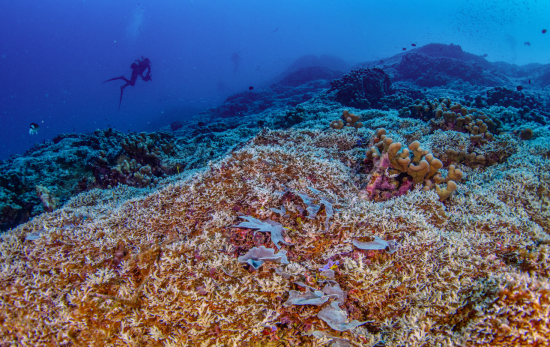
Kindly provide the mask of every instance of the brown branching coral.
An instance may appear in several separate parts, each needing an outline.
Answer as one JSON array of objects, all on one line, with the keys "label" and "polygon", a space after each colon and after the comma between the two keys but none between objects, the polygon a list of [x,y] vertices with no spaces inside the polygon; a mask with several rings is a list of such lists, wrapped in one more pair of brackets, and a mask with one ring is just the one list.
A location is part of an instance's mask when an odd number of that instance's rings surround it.
[{"label": "brown branching coral", "polygon": [[[465,344],[474,345],[507,346],[511,345],[520,346],[543,346],[547,344],[550,324],[550,312],[548,308],[550,301],[550,287],[546,284],[528,276],[512,275],[502,280],[496,293],[496,300],[490,303],[483,314],[472,320],[466,327],[467,334],[464,340]],[[490,331],[498,328],[498,333],[490,335],[484,333],[485,329]]]},{"label": "brown branching coral", "polygon": [[[361,160],[365,152],[355,150],[356,134],[295,131],[265,131],[247,145],[197,175],[141,197],[117,190],[110,201],[96,191],[86,192],[62,208],[39,216],[0,237],[0,336],[7,345],[58,346],[68,345],[203,346],[264,346],[291,345],[312,346],[327,342],[357,346],[442,345],[507,345],[549,344],[547,315],[550,305],[548,300],[547,219],[539,202],[550,177],[546,159],[517,156],[509,165],[510,171],[530,165],[523,175],[468,174],[463,191],[443,204],[434,191],[414,190],[382,203],[360,199],[351,162]],[[263,222],[269,220],[282,225],[279,253],[255,254],[256,250],[275,249],[268,234],[237,226],[242,220],[244,215]],[[255,272],[238,259],[247,255],[266,260]],[[310,297],[317,304],[285,305],[286,301]],[[393,144],[377,147],[383,158]],[[367,245],[366,249],[353,248],[354,241]],[[119,201],[119,193],[130,197],[125,202]],[[460,176],[456,167],[448,175]],[[281,263],[270,259],[280,254]]]}]

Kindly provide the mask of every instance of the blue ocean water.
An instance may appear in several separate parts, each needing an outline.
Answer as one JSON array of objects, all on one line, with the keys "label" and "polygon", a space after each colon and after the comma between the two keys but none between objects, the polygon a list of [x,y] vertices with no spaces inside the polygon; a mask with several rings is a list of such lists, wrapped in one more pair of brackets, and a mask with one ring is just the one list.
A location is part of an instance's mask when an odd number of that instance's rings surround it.
[{"label": "blue ocean water", "polygon": [[[0,160],[25,151],[36,143],[51,139],[59,133],[82,133],[112,127],[121,131],[152,131],[175,120],[221,104],[228,95],[248,88],[265,86],[299,57],[310,54],[336,56],[351,64],[391,56],[414,44],[418,46],[430,43],[459,44],[467,52],[487,56],[488,60],[522,64],[550,62],[550,34],[541,35],[541,28],[550,27],[550,6],[548,0],[486,0],[418,1],[392,0],[383,2],[310,0],[297,1],[220,1],[216,0],[172,1],[69,1],[65,0],[39,1],[4,1],[0,13],[0,118]],[[120,111],[118,107],[120,81],[102,84],[107,79],[123,75],[129,78],[131,63],[142,55],[152,61],[152,82],[139,81],[126,89]],[[37,135],[31,136],[28,131],[30,122],[41,126]]]}]

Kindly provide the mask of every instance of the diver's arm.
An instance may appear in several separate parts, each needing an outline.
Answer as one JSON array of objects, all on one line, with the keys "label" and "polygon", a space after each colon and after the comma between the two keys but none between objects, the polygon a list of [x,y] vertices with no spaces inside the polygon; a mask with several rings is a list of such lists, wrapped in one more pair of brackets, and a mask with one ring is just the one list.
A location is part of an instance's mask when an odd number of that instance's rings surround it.
[{"label": "diver's arm", "polygon": [[144,79],[148,76],[150,75],[151,71],[151,70],[150,66],[147,66],[147,72],[144,78],[143,73],[142,71],[141,75],[142,79]]},{"label": "diver's arm", "polygon": [[143,81],[152,81],[151,74],[151,69],[148,65],[147,70],[147,72],[145,76],[141,75]]}]

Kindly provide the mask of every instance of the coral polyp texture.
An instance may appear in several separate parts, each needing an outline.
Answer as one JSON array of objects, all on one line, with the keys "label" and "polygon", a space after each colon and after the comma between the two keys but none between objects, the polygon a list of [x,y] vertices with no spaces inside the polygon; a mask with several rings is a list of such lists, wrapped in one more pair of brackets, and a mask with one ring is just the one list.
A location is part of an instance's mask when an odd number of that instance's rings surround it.
[{"label": "coral polyp texture", "polygon": [[[79,194],[59,209],[41,215],[1,235],[0,332],[4,344],[34,346],[84,345],[135,346],[410,346],[433,345],[477,346],[546,345],[550,342],[550,285],[548,280],[550,163],[540,142],[521,142],[507,161],[476,171],[469,169],[463,177],[455,167],[445,169],[421,143],[413,141],[406,146],[387,139],[404,139],[402,132],[348,128],[343,130],[264,130],[243,147],[201,171],[142,196],[115,203],[114,198],[127,193],[121,185],[99,199],[97,189]],[[378,200],[363,192],[358,175],[392,175],[392,170],[412,184],[391,198]],[[365,150],[356,144],[361,136],[372,138],[375,164],[364,166]],[[439,176],[449,189],[450,177],[456,180],[452,194],[442,194],[425,183]]]}]

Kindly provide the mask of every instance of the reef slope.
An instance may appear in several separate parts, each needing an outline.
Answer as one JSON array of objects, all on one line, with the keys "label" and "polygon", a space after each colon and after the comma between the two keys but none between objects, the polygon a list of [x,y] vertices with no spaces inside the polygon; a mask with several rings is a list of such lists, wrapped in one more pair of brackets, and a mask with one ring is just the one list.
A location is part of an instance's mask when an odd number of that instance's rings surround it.
[{"label": "reef slope", "polygon": [[396,56],[368,69],[360,68],[344,74],[311,65],[288,74],[265,90],[235,94],[220,106],[155,133],[125,134],[109,129],[87,134],[64,134],[0,164],[0,229],[10,229],[0,235],[0,331],[2,345],[41,346],[492,346],[546,346],[550,344],[550,266],[550,149],[549,110],[540,81],[520,91],[514,84],[548,67],[514,67],[489,63],[454,46],[428,45],[408,54]]},{"label": "reef slope", "polygon": [[[251,346],[308,345],[356,346],[441,345],[475,346],[546,345],[550,342],[549,320],[550,290],[548,279],[549,224],[548,195],[550,184],[549,147],[539,140],[515,142],[516,152],[506,161],[481,170],[464,169],[466,174],[452,198],[442,202],[434,191],[414,190],[388,201],[375,202],[360,198],[361,189],[355,182],[361,179],[353,168],[364,160],[364,149],[356,145],[359,139],[373,137],[373,130],[347,128],[342,131],[299,130],[263,131],[245,146],[195,175],[182,179],[146,196],[119,202],[131,189],[122,186],[110,191],[93,190],[74,197],[60,209],[42,215],[2,235],[0,245],[1,336],[6,343],[32,346],[44,345]],[[273,250],[278,257],[265,258],[257,270],[238,259],[260,245]],[[382,126],[399,125],[388,133],[395,138],[406,137],[410,120],[388,116],[375,119]],[[238,224],[244,221],[241,215],[282,225],[261,233]],[[374,237],[392,242],[393,248],[365,251],[354,246],[354,242],[373,241]],[[314,214],[310,208],[316,204],[324,206]],[[277,229],[282,237],[274,244]]]}]

